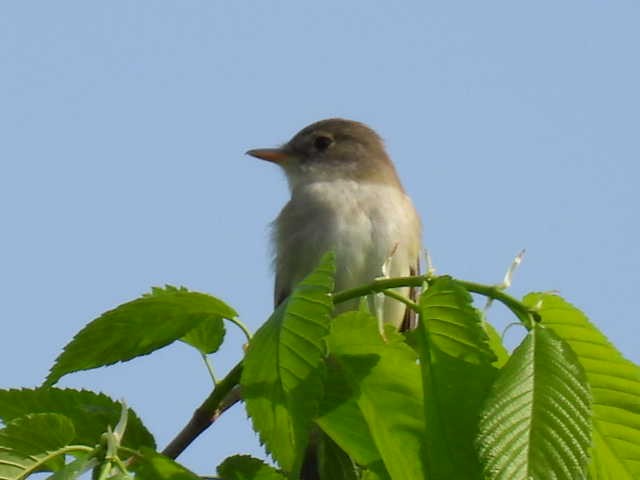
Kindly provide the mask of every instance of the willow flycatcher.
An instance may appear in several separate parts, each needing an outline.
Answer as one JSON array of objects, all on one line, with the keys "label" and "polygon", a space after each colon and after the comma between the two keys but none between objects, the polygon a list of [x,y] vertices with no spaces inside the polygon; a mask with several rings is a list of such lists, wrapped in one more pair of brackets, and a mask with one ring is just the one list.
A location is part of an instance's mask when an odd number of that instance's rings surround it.
[{"label": "willow flycatcher", "polygon": [[[404,191],[394,166],[379,135],[367,126],[358,122],[335,118],[320,121],[307,126],[281,147],[248,150],[249,155],[278,164],[285,172],[292,197],[273,223],[273,236],[275,279],[275,302],[276,306],[290,294],[295,285],[315,268],[326,251],[333,250],[336,255],[336,291],[363,285],[385,274],[391,277],[417,274],[421,243],[421,225],[419,217],[410,199]],[[385,298],[381,309],[382,320],[399,328],[409,328],[413,321],[404,304],[391,298]],[[338,310],[352,309],[357,305],[351,304],[338,306]],[[409,288],[401,288],[396,291],[402,295],[409,295]]]}]

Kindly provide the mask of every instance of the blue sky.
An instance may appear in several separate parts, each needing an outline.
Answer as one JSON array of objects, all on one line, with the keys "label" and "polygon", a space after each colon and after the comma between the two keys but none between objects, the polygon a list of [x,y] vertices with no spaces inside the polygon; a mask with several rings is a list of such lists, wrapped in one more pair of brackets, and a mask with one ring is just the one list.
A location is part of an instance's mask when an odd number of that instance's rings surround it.
[{"label": "blue sky", "polygon": [[[640,7],[637,2],[376,2],[218,1],[4,2],[0,19],[0,262],[3,338],[0,387],[37,386],[63,345],[89,320],[159,284],[176,284],[217,295],[235,307],[253,331],[270,315],[272,292],[267,226],[287,199],[286,183],[277,167],[243,155],[247,149],[278,144],[312,121],[337,115],[369,123],[384,137],[406,187],[424,219],[426,241],[439,272],[486,283],[499,282],[512,257],[523,247],[528,253],[510,292],[556,290],[585,311],[630,360],[640,361],[640,331],[637,307],[640,281],[639,168],[640,67],[638,61]],[[131,363],[69,376],[60,385],[91,388],[128,401],[165,446],[211,388],[197,354],[180,344]],[[241,409],[235,408],[179,459],[200,473],[211,472],[227,454],[261,452]],[[229,342],[213,360],[221,374],[241,357],[241,335],[232,331]],[[500,327],[511,321],[498,305],[488,314]]]}]

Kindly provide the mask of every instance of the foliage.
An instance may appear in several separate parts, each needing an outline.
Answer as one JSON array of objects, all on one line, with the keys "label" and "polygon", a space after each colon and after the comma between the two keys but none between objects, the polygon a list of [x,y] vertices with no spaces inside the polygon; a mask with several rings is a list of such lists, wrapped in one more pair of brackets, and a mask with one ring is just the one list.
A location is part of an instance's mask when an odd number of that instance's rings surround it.
[{"label": "foliage", "polygon": [[[384,278],[346,292],[333,293],[334,257],[329,254],[277,309],[249,341],[245,355],[196,411],[193,420],[163,453],[157,451],[153,437],[133,411],[103,394],[53,387],[63,375],[137,358],[180,340],[205,356],[216,353],[224,341],[226,320],[248,332],[231,307],[211,295],[168,286],[114,308],[88,324],[65,346],[41,388],[0,390],[0,479],[25,479],[35,474],[54,480],[84,479],[91,470],[94,479],[193,480],[201,477],[173,460],[185,447],[241,396],[253,426],[275,464],[243,455],[230,456],[217,469],[223,480],[263,480],[296,479],[312,465],[322,480],[455,479],[640,479],[640,367],[626,360],[582,312],[557,295],[533,292],[520,301],[504,293],[504,286],[483,285],[443,276],[420,276],[397,279]],[[376,318],[364,308],[332,317],[333,305],[400,286],[423,287],[417,303],[406,301],[419,315],[418,329],[402,334],[387,326],[381,331]],[[484,313],[474,308],[471,292],[505,304],[529,332],[510,355]]]}]

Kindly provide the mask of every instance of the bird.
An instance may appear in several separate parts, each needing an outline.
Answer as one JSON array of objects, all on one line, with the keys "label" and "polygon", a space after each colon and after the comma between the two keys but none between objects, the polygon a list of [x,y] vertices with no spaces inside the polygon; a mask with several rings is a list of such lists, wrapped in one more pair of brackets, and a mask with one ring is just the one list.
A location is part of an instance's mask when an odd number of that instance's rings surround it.
[{"label": "bird", "polygon": [[[422,240],[421,220],[410,198],[404,190],[394,165],[386,151],[382,138],[365,123],[339,118],[330,118],[313,123],[300,130],[286,143],[276,148],[260,148],[247,151],[248,155],[277,164],[285,173],[291,197],[272,224],[273,265],[275,270],[274,303],[276,307],[289,296],[297,284],[316,268],[325,252],[334,251],[336,264],[335,291],[357,287],[384,276],[394,277],[418,274]],[[370,298],[370,309],[382,315],[381,321],[402,330],[415,326],[415,315],[400,301],[385,296],[381,304]],[[336,312],[357,308],[355,300],[337,306]],[[407,296],[416,295],[411,288],[398,288],[397,293]]]}]

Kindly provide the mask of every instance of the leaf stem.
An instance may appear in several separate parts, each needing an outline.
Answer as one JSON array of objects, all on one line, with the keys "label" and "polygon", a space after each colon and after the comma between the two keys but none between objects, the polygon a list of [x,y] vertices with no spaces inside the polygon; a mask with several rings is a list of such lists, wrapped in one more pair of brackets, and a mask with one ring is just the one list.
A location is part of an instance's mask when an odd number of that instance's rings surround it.
[{"label": "leaf stem", "polygon": [[96,449],[94,448],[83,445],[69,445],[58,449],[54,451],[49,452],[43,457],[39,458],[37,462],[32,465],[24,470],[25,476],[19,478],[27,478],[30,474],[35,472],[43,465],[50,460],[58,456],[63,456],[67,454],[72,454],[72,456],[74,452],[83,452],[89,454],[94,453]]},{"label": "leaf stem", "polygon": [[214,388],[216,387],[217,383],[217,378],[216,378],[214,369],[211,361],[209,357],[204,353],[200,352],[200,354],[211,378],[213,383]]},{"label": "leaf stem", "polygon": [[415,311],[415,312],[419,312],[419,305],[409,299],[398,293],[393,290],[383,290],[382,293],[387,296],[403,303],[409,308]]},{"label": "leaf stem", "polygon": [[98,480],[106,480],[110,474],[111,473],[112,465],[111,461],[108,460],[103,463],[100,468],[99,477],[98,475]]},{"label": "leaf stem", "polygon": [[125,475],[129,475],[128,469],[127,468],[123,461],[118,457],[113,457],[112,461],[118,468],[121,472],[121,473]]},{"label": "leaf stem", "polygon": [[244,334],[247,340],[247,342],[251,340],[252,336],[251,332],[245,324],[236,317],[234,318],[228,318],[226,319],[240,328]]}]

